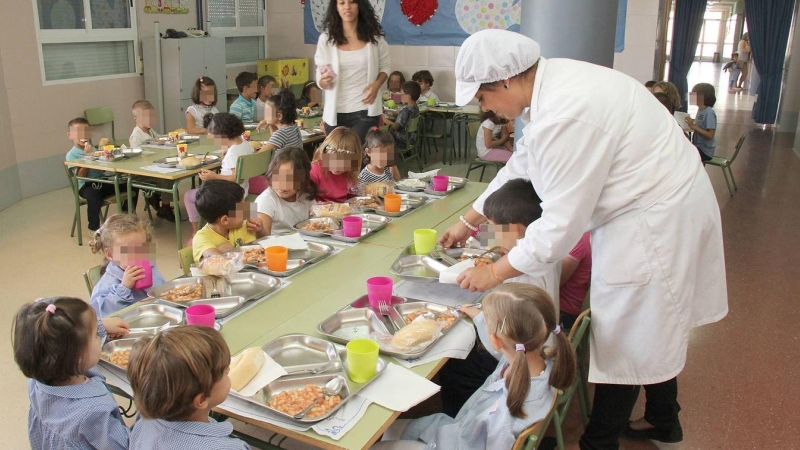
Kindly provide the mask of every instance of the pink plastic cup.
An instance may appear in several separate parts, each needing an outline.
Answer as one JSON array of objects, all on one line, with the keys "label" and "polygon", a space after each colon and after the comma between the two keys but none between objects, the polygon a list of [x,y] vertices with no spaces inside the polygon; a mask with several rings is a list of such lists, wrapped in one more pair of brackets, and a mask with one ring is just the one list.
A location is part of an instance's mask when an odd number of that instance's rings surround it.
[{"label": "pink plastic cup", "polygon": [[187,325],[196,325],[210,327],[214,328],[215,320],[215,308],[210,305],[193,305],[185,310]]},{"label": "pink plastic cup", "polygon": [[142,261],[137,261],[131,264],[140,267],[143,269],[144,278],[137,280],[134,284],[133,288],[136,290],[143,290],[151,287],[153,283],[152,276],[152,267],[150,261],[146,260]]},{"label": "pink plastic cup", "polygon": [[432,177],[433,183],[433,190],[435,191],[444,192],[448,190],[449,177],[445,175],[437,175]]},{"label": "pink plastic cup", "polygon": [[393,282],[392,278],[379,276],[370,278],[367,281],[367,292],[369,303],[372,309],[378,309],[381,301],[384,301],[387,305],[391,305],[392,303]]},{"label": "pink plastic cup", "polygon": [[346,237],[352,237],[350,238],[360,237],[362,233],[363,220],[361,217],[353,216],[347,216],[342,219],[342,223],[343,235]]}]

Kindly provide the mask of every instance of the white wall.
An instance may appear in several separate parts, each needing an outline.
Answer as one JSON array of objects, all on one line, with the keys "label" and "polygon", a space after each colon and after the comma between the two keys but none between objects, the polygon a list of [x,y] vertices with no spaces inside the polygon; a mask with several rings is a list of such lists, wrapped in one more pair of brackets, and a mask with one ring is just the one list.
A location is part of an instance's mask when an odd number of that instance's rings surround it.
[{"label": "white wall", "polygon": [[790,36],[788,45],[790,50],[790,56],[786,69],[785,88],[781,96],[777,122],[778,127],[781,132],[786,132],[795,133],[800,127],[798,120],[800,116],[800,28],[799,24],[795,24],[794,34]]},{"label": "white wall", "polygon": [[659,0],[628,0],[624,51],[615,55],[613,68],[629,75],[643,83],[653,78],[657,37],[657,31]]}]

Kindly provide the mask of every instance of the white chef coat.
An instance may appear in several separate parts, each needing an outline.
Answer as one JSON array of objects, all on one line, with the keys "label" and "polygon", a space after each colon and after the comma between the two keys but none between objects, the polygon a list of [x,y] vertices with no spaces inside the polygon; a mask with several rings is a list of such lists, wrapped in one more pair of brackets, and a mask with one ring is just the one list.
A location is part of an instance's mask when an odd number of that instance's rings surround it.
[{"label": "white chef coat", "polygon": [[713,190],[695,149],[667,110],[638,82],[619,72],[579,61],[541,58],[534,82],[531,105],[520,117],[526,123],[517,150],[473,207],[482,213],[485,198],[510,179],[522,178],[530,180],[542,200],[543,216],[528,227],[525,236],[509,254],[509,263],[518,270],[534,276],[566,256],[585,231],[591,231],[593,267],[591,287],[592,312],[590,382],[639,385],[659,383],[675,377],[684,367],[690,329],[716,321],[727,315],[727,296],[720,214]]}]

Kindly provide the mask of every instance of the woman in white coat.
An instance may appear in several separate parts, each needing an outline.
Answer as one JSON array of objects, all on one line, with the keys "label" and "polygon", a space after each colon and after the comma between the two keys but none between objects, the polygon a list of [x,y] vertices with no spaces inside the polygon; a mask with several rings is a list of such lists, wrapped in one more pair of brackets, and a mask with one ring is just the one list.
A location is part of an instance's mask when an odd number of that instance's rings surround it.
[{"label": "woman in white coat", "polygon": [[390,60],[387,44],[383,37],[382,28],[372,6],[368,0],[331,0],[324,24],[325,31],[319,37],[315,57],[317,85],[324,91],[324,103],[323,118],[327,134],[339,125],[352,128],[363,142],[369,129],[379,124],[379,119],[383,112],[381,98],[378,94],[388,76]]},{"label": "woman in white coat", "polygon": [[[493,265],[469,269],[458,279],[463,289],[486,291],[521,273],[535,276],[546,272],[570,251],[586,230],[591,232],[593,266],[591,286],[592,319],[589,381],[596,383],[593,412],[579,446],[583,449],[617,449],[619,435],[676,442],[682,439],[678,410],[676,377],[684,367],[690,329],[719,320],[727,314],[727,297],[720,216],[714,192],[696,152],[668,111],[638,82],[619,72],[579,61],[541,58],[539,45],[525,36],[504,30],[485,30],[472,35],[462,45],[456,63],[456,100],[461,106],[476,98],[482,107],[510,120],[519,117],[525,124],[517,151],[468,212],[441,237],[443,246],[460,245],[485,219],[481,213],[485,198],[508,180],[519,178],[530,180],[542,200],[543,216],[528,227],[525,236],[509,254]],[[645,417],[629,424],[630,415],[639,393],[639,385],[645,385],[647,400]]]}]

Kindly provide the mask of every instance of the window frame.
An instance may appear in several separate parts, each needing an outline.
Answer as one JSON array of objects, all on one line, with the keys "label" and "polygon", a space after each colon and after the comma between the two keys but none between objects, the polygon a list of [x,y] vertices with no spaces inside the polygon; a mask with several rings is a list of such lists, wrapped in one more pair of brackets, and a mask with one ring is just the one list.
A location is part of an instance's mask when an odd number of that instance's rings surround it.
[{"label": "window frame", "polygon": [[[140,61],[136,9],[131,0],[127,0],[130,16],[131,28],[92,29],[91,0],[82,0],[83,6],[85,29],[41,29],[38,0],[31,0],[33,12],[41,79],[43,86],[47,86],[96,81],[139,77],[141,72]],[[131,42],[133,50],[133,72],[113,75],[103,75],[55,80],[47,80],[45,69],[43,46],[47,44],[90,43],[98,43],[101,42]]]},{"label": "window frame", "polygon": [[[248,37],[259,37],[263,38],[263,48],[264,46],[263,58],[267,58],[267,48],[268,44],[267,39],[267,4],[266,0],[256,0],[262,4],[262,17],[263,25],[257,26],[241,26],[240,8],[241,0],[233,0],[235,5],[235,26],[231,27],[215,27],[211,25],[210,12],[210,3],[215,0],[207,0],[206,9],[205,13],[210,35],[225,38]],[[258,60],[249,62],[227,63],[227,42],[226,45],[226,68],[232,68],[256,64]]]}]

